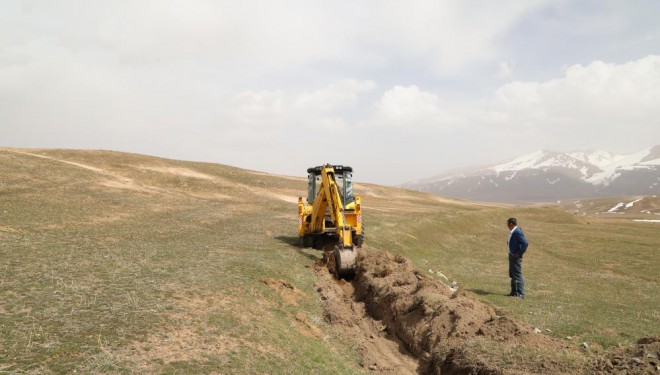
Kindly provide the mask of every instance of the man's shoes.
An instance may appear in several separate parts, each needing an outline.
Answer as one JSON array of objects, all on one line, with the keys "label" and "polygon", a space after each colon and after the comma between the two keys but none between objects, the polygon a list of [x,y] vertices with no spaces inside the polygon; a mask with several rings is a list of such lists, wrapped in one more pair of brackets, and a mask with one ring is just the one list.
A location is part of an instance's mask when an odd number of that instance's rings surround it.
[{"label": "man's shoes", "polygon": [[525,295],[519,294],[514,296],[518,298],[521,299],[525,299]]}]

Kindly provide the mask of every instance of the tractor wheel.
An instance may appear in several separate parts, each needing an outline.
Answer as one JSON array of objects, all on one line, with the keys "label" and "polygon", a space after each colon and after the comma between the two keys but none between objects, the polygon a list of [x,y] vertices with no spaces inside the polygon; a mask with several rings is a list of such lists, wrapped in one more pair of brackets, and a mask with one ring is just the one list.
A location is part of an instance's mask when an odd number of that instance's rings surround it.
[{"label": "tractor wheel", "polygon": [[307,248],[312,247],[313,244],[312,237],[308,235],[306,235],[302,237],[299,237],[299,246],[302,248]]},{"label": "tractor wheel", "polygon": [[360,234],[362,235],[354,235],[352,239],[353,244],[357,247],[361,248],[364,241],[364,234]]}]

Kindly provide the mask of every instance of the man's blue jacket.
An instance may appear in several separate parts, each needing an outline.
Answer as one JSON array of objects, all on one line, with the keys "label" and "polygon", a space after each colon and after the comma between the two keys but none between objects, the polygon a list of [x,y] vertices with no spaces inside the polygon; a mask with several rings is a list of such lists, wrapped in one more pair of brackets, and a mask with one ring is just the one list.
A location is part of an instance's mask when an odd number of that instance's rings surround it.
[{"label": "man's blue jacket", "polygon": [[508,246],[510,254],[521,256],[524,254],[528,246],[528,242],[522,230],[518,227],[516,227],[511,235]]}]

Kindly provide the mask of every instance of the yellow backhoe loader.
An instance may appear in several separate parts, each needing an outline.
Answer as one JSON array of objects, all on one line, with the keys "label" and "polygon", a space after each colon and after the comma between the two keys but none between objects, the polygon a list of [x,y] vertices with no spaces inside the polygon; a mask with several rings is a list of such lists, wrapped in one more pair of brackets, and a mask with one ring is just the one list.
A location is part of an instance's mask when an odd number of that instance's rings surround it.
[{"label": "yellow backhoe loader", "polygon": [[326,165],[308,168],[308,190],[307,203],[303,202],[303,198],[299,196],[298,203],[299,225],[299,240],[302,247],[311,247],[324,250],[333,250],[336,276],[340,278],[351,277],[355,271],[355,263],[357,255],[357,248],[361,247],[364,239],[360,196],[354,196],[352,181],[352,168],[348,166],[324,164]]}]

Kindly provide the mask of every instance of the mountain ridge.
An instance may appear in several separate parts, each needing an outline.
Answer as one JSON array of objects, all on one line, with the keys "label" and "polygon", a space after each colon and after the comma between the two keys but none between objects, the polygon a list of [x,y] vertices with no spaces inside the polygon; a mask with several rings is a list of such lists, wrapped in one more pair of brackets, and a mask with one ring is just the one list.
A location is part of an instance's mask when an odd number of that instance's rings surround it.
[{"label": "mountain ridge", "polygon": [[560,152],[551,150],[540,150],[501,162],[484,166],[457,169],[427,178],[409,182],[401,185],[406,188],[463,199],[498,202],[545,202],[571,198],[599,197],[610,195],[648,195],[660,193],[660,144],[629,154],[617,154],[603,150],[598,150]]}]

